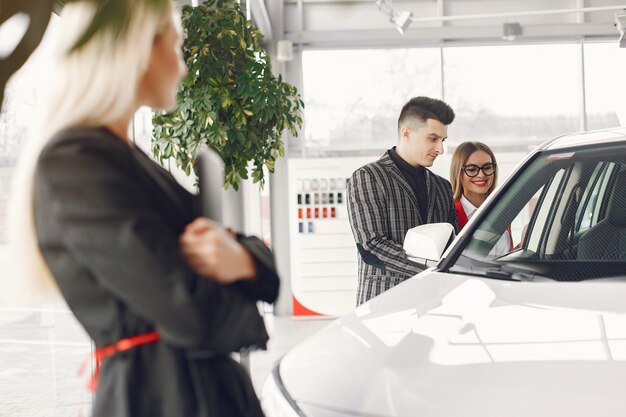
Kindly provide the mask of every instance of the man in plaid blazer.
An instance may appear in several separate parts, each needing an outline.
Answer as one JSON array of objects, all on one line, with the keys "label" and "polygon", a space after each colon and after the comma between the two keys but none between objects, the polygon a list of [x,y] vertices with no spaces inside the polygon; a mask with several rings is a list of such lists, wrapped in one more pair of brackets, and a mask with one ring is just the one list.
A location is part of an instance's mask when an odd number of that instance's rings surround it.
[{"label": "man in plaid blazer", "polygon": [[408,261],[403,246],[404,237],[409,229],[422,224],[441,222],[449,222],[459,231],[450,182],[428,170],[438,156],[444,152],[443,143],[447,136],[447,127],[454,119],[454,111],[443,101],[426,97],[414,97],[402,108],[398,121],[398,144],[389,150],[378,160],[365,165],[354,172],[347,185],[347,198],[349,218],[358,251],[359,262],[358,275],[357,305],[362,303],[389,289],[419,272],[420,268]]}]

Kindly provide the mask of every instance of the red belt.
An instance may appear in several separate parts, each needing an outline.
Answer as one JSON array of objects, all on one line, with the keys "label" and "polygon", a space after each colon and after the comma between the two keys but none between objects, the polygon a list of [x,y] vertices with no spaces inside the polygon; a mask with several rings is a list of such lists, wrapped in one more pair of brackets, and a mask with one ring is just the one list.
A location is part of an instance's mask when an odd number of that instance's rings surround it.
[{"label": "red belt", "polygon": [[[160,334],[155,331],[138,335],[122,339],[111,345],[109,345],[96,349],[94,353],[95,364],[95,368],[87,385],[88,389],[93,393],[97,389],[100,367],[104,359],[117,353],[129,350],[136,347],[154,342],[160,340]],[[86,366],[88,359],[81,365],[79,373],[82,375]]]}]

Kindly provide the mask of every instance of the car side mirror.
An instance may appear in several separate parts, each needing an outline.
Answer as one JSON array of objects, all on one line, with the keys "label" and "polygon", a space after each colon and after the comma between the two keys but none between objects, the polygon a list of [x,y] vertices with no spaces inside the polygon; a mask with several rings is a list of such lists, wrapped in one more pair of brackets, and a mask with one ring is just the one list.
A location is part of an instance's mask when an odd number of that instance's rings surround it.
[{"label": "car side mirror", "polygon": [[455,235],[455,229],[450,223],[432,223],[422,225],[409,229],[405,236],[403,247],[407,255],[408,259],[416,263],[424,265],[428,267],[438,263],[448,244]]}]

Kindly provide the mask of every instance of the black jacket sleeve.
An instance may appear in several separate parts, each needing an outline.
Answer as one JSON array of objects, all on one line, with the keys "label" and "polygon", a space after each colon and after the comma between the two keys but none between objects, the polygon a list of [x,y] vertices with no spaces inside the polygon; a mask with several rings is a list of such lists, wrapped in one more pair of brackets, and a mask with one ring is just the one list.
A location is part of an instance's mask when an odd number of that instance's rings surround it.
[{"label": "black jacket sleeve", "polygon": [[240,281],[234,284],[254,300],[260,300],[269,303],[274,302],[278,295],[279,285],[279,281],[272,252],[261,240],[255,237],[248,237],[238,234],[237,239],[252,255],[256,270],[257,275],[256,280],[248,281]]}]

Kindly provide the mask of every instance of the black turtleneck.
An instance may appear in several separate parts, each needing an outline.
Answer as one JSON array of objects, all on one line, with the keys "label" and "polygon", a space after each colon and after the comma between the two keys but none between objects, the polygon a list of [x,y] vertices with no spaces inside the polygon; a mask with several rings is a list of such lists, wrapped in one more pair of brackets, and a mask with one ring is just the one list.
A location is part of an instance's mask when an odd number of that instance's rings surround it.
[{"label": "black turtleneck", "polygon": [[401,172],[413,191],[418,203],[418,207],[423,221],[427,223],[428,198],[425,167],[420,166],[416,168],[412,166],[399,156],[396,151],[396,146],[388,150],[389,156]]}]

